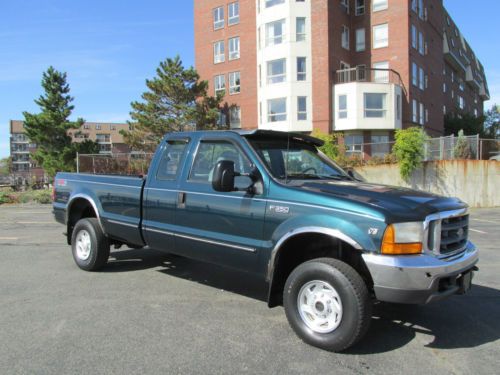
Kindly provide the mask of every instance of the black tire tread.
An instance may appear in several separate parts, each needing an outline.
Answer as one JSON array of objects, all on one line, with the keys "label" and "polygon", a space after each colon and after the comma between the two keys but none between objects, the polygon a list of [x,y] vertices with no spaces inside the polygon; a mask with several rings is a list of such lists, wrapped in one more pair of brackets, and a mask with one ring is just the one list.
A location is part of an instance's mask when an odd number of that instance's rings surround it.
[{"label": "black tire tread", "polygon": [[95,261],[86,268],[84,269],[87,271],[97,271],[101,269],[107,262],[109,257],[110,251],[110,244],[108,239],[105,235],[97,218],[90,217],[79,220],[74,227],[72,243],[74,242],[75,237],[78,232],[80,226],[86,226],[87,222],[92,228],[96,239],[96,256]]}]

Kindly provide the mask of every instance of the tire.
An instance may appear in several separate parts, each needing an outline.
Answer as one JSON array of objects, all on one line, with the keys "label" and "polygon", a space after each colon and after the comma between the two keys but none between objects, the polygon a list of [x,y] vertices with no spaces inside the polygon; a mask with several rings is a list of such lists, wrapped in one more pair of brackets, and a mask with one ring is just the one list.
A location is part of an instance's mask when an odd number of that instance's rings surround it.
[{"label": "tire", "polygon": [[348,264],[332,258],[319,258],[304,263],[295,268],[288,278],[285,285],[283,299],[285,311],[289,324],[295,332],[304,342],[322,349],[335,352],[343,351],[352,346],[362,338],[369,328],[372,306],[368,290],[361,276]]},{"label": "tire", "polygon": [[85,218],[78,221],[75,226],[72,235],[71,247],[74,260],[78,267],[86,271],[96,271],[102,268],[107,262],[110,252],[110,245],[108,239],[104,234],[98,221],[96,218]]}]

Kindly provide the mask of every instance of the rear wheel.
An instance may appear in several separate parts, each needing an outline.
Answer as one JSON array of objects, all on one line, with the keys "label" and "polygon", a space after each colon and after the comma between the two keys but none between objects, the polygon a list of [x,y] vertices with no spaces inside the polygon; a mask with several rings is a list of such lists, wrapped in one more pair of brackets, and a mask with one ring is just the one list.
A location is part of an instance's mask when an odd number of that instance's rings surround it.
[{"label": "rear wheel", "polygon": [[314,346],[331,351],[342,351],[354,345],[367,331],[371,317],[371,302],[367,288],[362,278],[352,267],[338,260],[329,258],[321,258],[306,262],[298,266],[290,275],[286,281],[283,298],[286,315],[291,326],[299,337],[306,342]]},{"label": "rear wheel", "polygon": [[101,226],[96,218],[85,218],[78,221],[75,226],[72,235],[72,252],[75,262],[78,266],[80,268],[87,271],[96,271],[103,267],[106,263],[109,257],[110,249],[110,245],[108,240],[102,231]]}]

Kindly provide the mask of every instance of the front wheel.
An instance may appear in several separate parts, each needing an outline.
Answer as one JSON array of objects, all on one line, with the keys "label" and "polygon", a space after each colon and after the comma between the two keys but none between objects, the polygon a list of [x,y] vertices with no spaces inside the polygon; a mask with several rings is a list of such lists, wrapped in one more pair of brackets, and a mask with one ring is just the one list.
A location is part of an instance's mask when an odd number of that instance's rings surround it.
[{"label": "front wheel", "polygon": [[291,273],[286,282],[283,297],[285,312],[290,325],[302,340],[314,346],[327,350],[336,352],[345,350],[355,344],[367,331],[371,317],[371,300],[366,286],[360,275],[351,267],[345,263],[331,258],[321,258],[309,261],[300,265]]},{"label": "front wheel", "polygon": [[108,239],[104,234],[96,218],[85,218],[78,221],[75,226],[73,231],[71,244],[73,257],[79,268],[88,271],[97,271],[105,265],[109,257],[110,251],[110,245]]}]

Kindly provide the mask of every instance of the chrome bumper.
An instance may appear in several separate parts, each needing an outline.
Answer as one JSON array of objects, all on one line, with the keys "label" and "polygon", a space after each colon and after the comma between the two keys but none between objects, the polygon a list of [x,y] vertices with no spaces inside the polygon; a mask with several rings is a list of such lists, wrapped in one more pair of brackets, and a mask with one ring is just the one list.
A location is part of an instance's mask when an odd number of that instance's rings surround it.
[{"label": "chrome bumper", "polygon": [[460,291],[460,283],[459,279],[462,274],[473,269],[478,260],[478,251],[472,243],[468,242],[465,251],[458,256],[446,259],[440,259],[431,255],[399,256],[391,256],[369,253],[363,254],[363,258],[374,282],[374,290],[376,298],[381,301],[401,303],[423,304],[442,299]]}]

